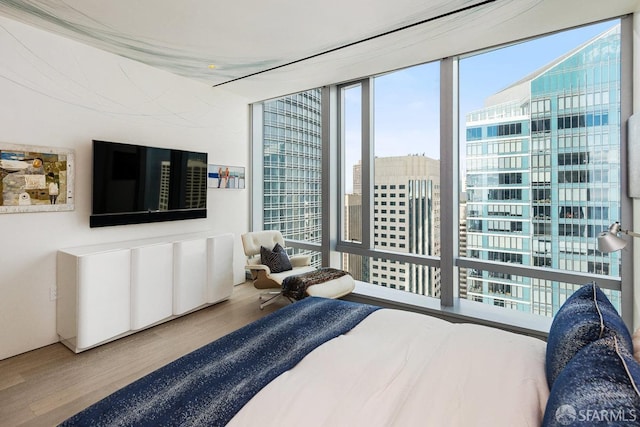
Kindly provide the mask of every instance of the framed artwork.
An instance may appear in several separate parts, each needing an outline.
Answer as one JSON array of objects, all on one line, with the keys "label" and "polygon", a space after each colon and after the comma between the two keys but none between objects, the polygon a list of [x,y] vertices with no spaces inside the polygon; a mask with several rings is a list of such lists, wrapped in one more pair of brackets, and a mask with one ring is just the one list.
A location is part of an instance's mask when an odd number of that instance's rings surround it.
[{"label": "framed artwork", "polygon": [[0,213],[12,213],[54,211],[69,211],[74,210],[73,188],[74,180],[74,154],[73,150],[54,147],[46,147],[0,143]]},{"label": "framed artwork", "polygon": [[238,167],[222,165],[218,165],[208,164],[208,188],[229,189],[244,189],[246,180],[244,167]]}]

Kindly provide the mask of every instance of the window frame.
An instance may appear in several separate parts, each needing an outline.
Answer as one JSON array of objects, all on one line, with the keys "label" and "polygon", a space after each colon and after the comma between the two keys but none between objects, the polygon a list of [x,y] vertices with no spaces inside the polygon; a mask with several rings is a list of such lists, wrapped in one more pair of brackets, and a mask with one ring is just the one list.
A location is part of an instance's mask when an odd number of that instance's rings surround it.
[{"label": "window frame", "polygon": [[[389,251],[374,248],[374,170],[373,123],[373,79],[376,77],[372,75],[362,79],[353,80],[336,86],[337,91],[340,98],[338,102],[337,126],[341,137],[338,142],[340,181],[339,190],[336,195],[338,200],[336,204],[340,207],[338,224],[340,224],[335,247],[337,252],[372,258],[383,258],[387,260],[429,267],[440,267],[440,257]],[[346,185],[344,181],[345,155],[345,146],[341,143],[344,139],[344,101],[342,97],[343,90],[354,86],[361,85],[361,155],[362,221],[361,225],[362,241],[356,242],[343,239],[344,233],[343,225],[347,219],[344,214],[345,210],[344,198]]]},{"label": "window frame", "polygon": [[[595,280],[601,288],[621,291],[622,315],[627,324],[631,324],[633,315],[632,251],[630,247],[622,253],[621,278],[535,266],[507,264],[495,261],[485,261],[459,255],[459,180],[460,166],[459,162],[458,113],[458,64],[463,55],[441,59],[440,64],[440,159],[441,165],[440,194],[453,196],[440,198],[441,253],[439,257],[395,253],[373,248],[373,176],[373,147],[371,142],[373,121],[371,82],[375,75],[337,85],[339,89],[355,84],[368,84],[369,90],[362,90],[362,204],[363,208],[362,243],[356,243],[343,240],[341,228],[335,247],[338,252],[386,259],[440,268],[441,280],[440,306],[444,309],[455,306],[458,299],[458,287],[459,269],[487,270],[498,273],[529,277],[535,279],[582,284]],[[621,88],[630,88],[632,83],[631,67],[632,55],[631,43],[632,29],[631,17],[620,17],[621,35]],[[626,157],[627,146],[626,127],[620,125],[621,199],[621,223],[630,223],[632,218],[632,204],[626,193],[627,162]],[[621,89],[621,123],[626,123],[632,112],[631,91]],[[341,183],[340,190],[337,195],[341,209],[339,215],[339,224],[344,224],[344,183]],[[344,148],[339,140],[340,164],[342,170]],[[338,127],[342,128],[343,123],[339,122]],[[365,215],[365,205],[368,209]]]},{"label": "window frame", "polygon": [[[286,241],[289,246],[321,251],[323,266],[340,267],[343,254],[351,254],[371,258],[383,258],[388,260],[440,269],[440,298],[422,297],[421,303],[426,311],[435,314],[447,312],[462,319],[468,311],[467,319],[482,321],[482,311],[494,308],[458,298],[459,269],[486,270],[496,273],[577,284],[595,281],[601,288],[621,291],[622,316],[628,326],[633,324],[633,242],[621,253],[621,277],[615,277],[534,266],[507,264],[496,261],[486,261],[459,255],[460,157],[458,102],[458,62],[465,54],[440,59],[440,195],[440,227],[441,239],[440,256],[417,255],[375,249],[373,239],[375,231],[373,217],[374,209],[373,148],[371,141],[373,134],[373,75],[337,84],[328,85],[322,88],[322,244]],[[342,144],[343,112],[341,91],[356,84],[362,85],[361,151],[362,185],[362,242],[347,241],[342,238],[345,218],[344,148]],[[621,30],[620,123],[620,223],[631,224],[633,217],[633,202],[628,196],[627,133],[626,123],[632,112],[632,44],[632,16],[619,17]],[[262,229],[262,171],[263,138],[262,103],[252,104],[251,160],[253,167],[252,186],[250,202],[251,228],[255,230]],[[500,310],[500,320],[488,320],[488,324],[517,325],[518,311]],[[405,292],[390,291],[394,295],[385,297],[390,304],[406,302]],[[544,37],[545,33],[531,38]],[[494,309],[491,319],[496,319]],[[537,318],[545,316],[531,314]]]}]

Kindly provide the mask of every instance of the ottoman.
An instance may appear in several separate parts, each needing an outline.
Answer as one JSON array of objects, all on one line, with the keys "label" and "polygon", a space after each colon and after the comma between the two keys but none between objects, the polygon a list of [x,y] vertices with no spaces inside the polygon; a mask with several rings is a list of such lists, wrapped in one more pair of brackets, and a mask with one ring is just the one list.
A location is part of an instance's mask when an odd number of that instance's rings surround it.
[{"label": "ottoman", "polygon": [[348,272],[333,268],[324,267],[313,271],[290,276],[284,279],[282,283],[282,294],[291,299],[300,300],[307,296],[312,296],[328,298],[339,298],[352,292],[355,287],[355,282],[352,276]]}]

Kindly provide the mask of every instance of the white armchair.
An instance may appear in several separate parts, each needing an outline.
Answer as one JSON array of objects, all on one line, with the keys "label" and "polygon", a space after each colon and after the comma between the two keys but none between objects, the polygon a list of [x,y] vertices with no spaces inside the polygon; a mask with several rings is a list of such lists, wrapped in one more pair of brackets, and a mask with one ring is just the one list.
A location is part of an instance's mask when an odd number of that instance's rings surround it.
[{"label": "white armchair", "polygon": [[280,231],[274,230],[247,232],[241,236],[244,252],[247,257],[247,263],[246,268],[250,271],[253,282],[255,288],[265,290],[260,296],[260,300],[265,301],[260,304],[261,309],[273,302],[282,295],[282,283],[285,278],[292,275],[304,273],[315,270],[310,264],[311,256],[307,255],[296,255],[289,257],[292,266],[291,270],[273,273],[269,267],[261,263],[261,246],[271,250],[277,243],[284,248],[284,239]]}]

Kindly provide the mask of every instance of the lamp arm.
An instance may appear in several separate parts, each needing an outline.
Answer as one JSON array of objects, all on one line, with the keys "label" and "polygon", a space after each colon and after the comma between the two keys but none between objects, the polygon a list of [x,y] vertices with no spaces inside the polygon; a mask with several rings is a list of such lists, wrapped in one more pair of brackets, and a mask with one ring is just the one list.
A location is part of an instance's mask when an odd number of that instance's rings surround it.
[{"label": "lamp arm", "polygon": [[640,237],[640,233],[634,232],[635,231],[625,230],[621,230],[622,233],[635,237]]}]

